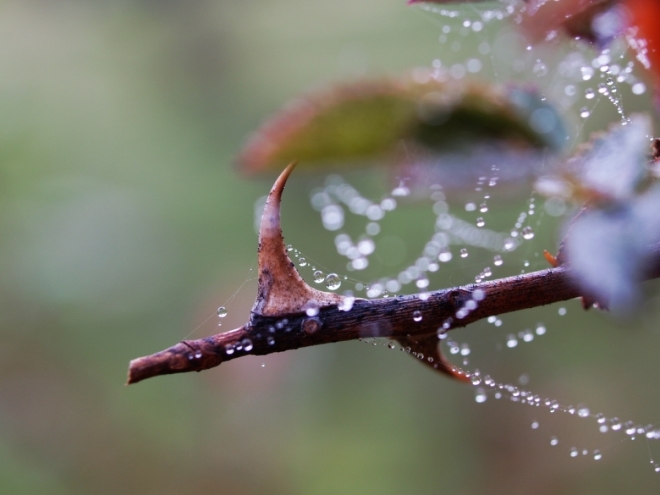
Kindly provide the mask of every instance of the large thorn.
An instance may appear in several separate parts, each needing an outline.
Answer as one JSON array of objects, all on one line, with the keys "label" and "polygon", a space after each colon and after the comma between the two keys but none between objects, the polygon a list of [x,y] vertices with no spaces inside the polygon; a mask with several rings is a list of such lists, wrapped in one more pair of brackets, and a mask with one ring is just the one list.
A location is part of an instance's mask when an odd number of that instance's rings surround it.
[{"label": "large thorn", "polygon": [[252,311],[257,314],[265,316],[275,316],[303,312],[309,308],[320,308],[324,306],[341,304],[343,297],[337,294],[319,291],[307,285],[298,273],[293,263],[289,258],[287,254],[282,233],[280,217],[281,196],[288,178],[296,164],[292,163],[280,175],[269,193],[260,224],[258,260],[259,268],[258,295]]}]

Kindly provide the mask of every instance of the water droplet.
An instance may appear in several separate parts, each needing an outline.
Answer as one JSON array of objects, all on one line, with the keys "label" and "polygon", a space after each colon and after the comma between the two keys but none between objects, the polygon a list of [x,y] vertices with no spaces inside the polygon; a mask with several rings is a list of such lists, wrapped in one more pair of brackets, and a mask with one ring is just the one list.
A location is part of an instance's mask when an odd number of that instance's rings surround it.
[{"label": "water droplet", "polygon": [[518,343],[518,339],[517,341],[515,334],[511,334],[507,336],[507,341],[506,343],[507,347],[512,348],[516,347]]},{"label": "water droplet", "polygon": [[646,432],[646,438],[655,440],[660,439],[660,430],[651,428],[650,430]]},{"label": "water droplet", "polygon": [[485,389],[481,387],[480,387],[476,389],[475,400],[478,403],[484,403],[487,399],[487,395]]},{"label": "water droplet", "polygon": [[318,270],[313,273],[313,279],[315,283],[321,283],[325,281],[325,275],[322,271]]},{"label": "water droplet", "polygon": [[536,329],[536,334],[540,336],[540,335],[544,335],[546,332],[546,328],[542,325],[538,325]]},{"label": "water droplet", "polygon": [[250,352],[253,348],[253,344],[251,340],[247,338],[242,340],[243,351]]},{"label": "water droplet", "polygon": [[501,266],[503,263],[502,257],[499,255],[495,255],[493,259],[493,262],[495,266]]},{"label": "water droplet", "polygon": [[483,213],[488,212],[488,205],[486,203],[482,203],[480,206],[479,211]]},{"label": "water droplet", "polygon": [[422,315],[420,311],[414,311],[413,316],[413,320],[416,322],[418,322],[422,320]]},{"label": "water droplet", "polygon": [[308,307],[305,312],[306,312],[307,316],[313,317],[318,315],[319,313],[319,309],[315,305],[311,305],[313,306]]},{"label": "water droplet", "polygon": [[483,218],[482,217],[478,217],[476,220],[476,223],[477,227],[483,227],[485,224],[485,222]]},{"label": "water droplet", "polygon": [[463,248],[460,250],[460,254],[461,258],[465,258],[468,257],[468,253],[467,249]]},{"label": "water droplet", "polygon": [[523,238],[528,240],[533,238],[534,237],[534,233],[531,227],[527,226],[528,227],[523,228],[522,233]]},{"label": "water droplet", "polygon": [[588,108],[586,107],[582,107],[580,110],[580,117],[584,118],[588,118],[590,116],[590,112]]},{"label": "water droplet", "polygon": [[217,309],[217,313],[220,318],[222,318],[226,317],[228,313],[226,308],[223,306],[222,306]]},{"label": "water droplet", "polygon": [[267,339],[268,346],[269,345],[274,345],[275,343],[275,338],[271,336],[270,335]]},{"label": "water droplet", "polygon": [[577,457],[579,454],[578,449],[574,447],[573,446],[570,450],[570,456],[573,457]]},{"label": "water droplet", "polygon": [[633,422],[631,421],[627,421],[624,425],[625,433],[630,436],[634,435],[636,432],[636,428]]},{"label": "water droplet", "polygon": [[480,385],[482,381],[480,374],[477,370],[470,378],[471,379],[471,383],[476,386],[476,385]]},{"label": "water droplet", "polygon": [[555,446],[558,445],[559,442],[557,438],[553,436],[552,438],[551,436],[550,444],[551,446]]},{"label": "water droplet", "polygon": [[234,353],[234,349],[233,345],[229,344],[226,344],[225,347],[225,352],[227,355],[231,355]]},{"label": "water droplet", "polygon": [[538,429],[539,427],[539,422],[537,421],[533,421],[531,425],[531,428],[534,429]]},{"label": "water droplet", "polygon": [[584,406],[577,411],[578,412],[578,416],[584,418],[589,417],[590,413],[590,410]]},{"label": "water droplet", "polygon": [[307,263],[306,258],[302,257],[300,257],[298,261],[299,262],[299,266],[303,267],[307,266]]},{"label": "water droplet", "polygon": [[633,83],[632,90],[633,94],[638,95],[639,95],[643,94],[646,90],[646,86],[642,82],[638,82],[634,84]]},{"label": "water droplet", "polygon": [[475,301],[481,301],[485,299],[486,295],[484,290],[480,289],[475,289],[472,293],[472,299]]},{"label": "water droplet", "polygon": [[548,70],[546,66],[546,65],[539,61],[537,61],[532,70],[534,74],[538,77],[542,77],[548,74]]},{"label": "water droplet", "polygon": [[598,423],[600,424],[604,424],[606,421],[605,415],[601,413],[597,413],[595,417],[596,417]]},{"label": "water droplet", "polygon": [[610,422],[611,428],[613,431],[617,431],[621,429],[622,425],[620,420],[616,417],[612,418],[611,418]]},{"label": "water droplet", "polygon": [[196,359],[200,359],[202,357],[202,353],[201,351],[197,351],[194,356]]},{"label": "water droplet", "polygon": [[338,275],[334,273],[329,273],[325,278],[325,283],[326,287],[330,290],[334,290],[338,289],[341,285],[341,279]]},{"label": "water droplet", "polygon": [[371,236],[375,236],[379,233],[381,229],[379,224],[375,222],[370,222],[366,227],[366,233]]},{"label": "water droplet", "polygon": [[588,99],[593,99],[595,95],[593,88],[587,88],[585,91],[585,98]]},{"label": "water droplet", "polygon": [[348,295],[350,296],[345,296],[341,301],[338,306],[339,311],[349,311],[352,309],[355,299],[352,295]]},{"label": "water droplet", "polygon": [[452,258],[452,254],[451,252],[447,250],[443,250],[438,256],[439,261],[444,263],[449,262]]},{"label": "water droplet", "polygon": [[562,307],[558,309],[558,313],[561,317],[562,316],[566,315],[567,311],[566,308]]}]

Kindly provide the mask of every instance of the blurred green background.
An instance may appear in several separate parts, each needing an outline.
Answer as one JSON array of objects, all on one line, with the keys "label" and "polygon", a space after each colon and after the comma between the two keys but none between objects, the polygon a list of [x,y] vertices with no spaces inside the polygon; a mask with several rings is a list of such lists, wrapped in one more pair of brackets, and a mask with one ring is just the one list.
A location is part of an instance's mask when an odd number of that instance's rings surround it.
[{"label": "blurred green background", "polygon": [[[434,374],[400,351],[354,342],[232,361],[205,373],[158,378],[127,388],[123,386],[129,359],[161,350],[185,338],[199,338],[219,331],[214,309],[225,303],[229,310],[221,331],[244,324],[254,298],[256,247],[253,205],[269,189],[272,177],[249,180],[237,173],[232,161],[245,137],[264,117],[303,89],[362,74],[383,75],[430,64],[436,58],[463,60],[480,44],[481,37],[466,38],[465,47],[454,50],[437,42],[443,25],[462,22],[404,6],[404,1],[222,1],[200,0],[48,1],[24,0],[1,3],[0,29],[0,494],[216,493],[221,494],[455,494],[655,493],[660,482],[649,463],[660,450],[645,440],[598,432],[596,422],[492,398],[477,405],[474,390]],[[471,345],[470,365],[507,383],[522,383],[535,393],[643,424],[660,422],[658,300],[651,297],[635,320],[618,321],[597,312],[582,312],[577,301],[502,317],[503,327],[481,323],[451,336]],[[323,177],[294,176],[284,198],[285,239],[329,270],[347,273],[332,240],[309,205],[309,190],[322,183]],[[382,233],[405,240],[401,264],[410,263],[433,232],[433,216],[427,203],[399,209]],[[558,221],[545,215],[534,240],[506,258],[509,273],[546,267],[538,252],[555,247]],[[436,287],[470,282],[493,256],[478,252],[462,265],[456,259]],[[511,225],[530,197],[527,193],[491,211],[492,222]],[[506,336],[543,322],[548,334],[507,350]],[[364,190],[382,194],[387,184],[377,171],[350,178]],[[570,458],[569,447],[602,450],[604,459]],[[397,270],[383,262],[363,276],[366,281]],[[603,120],[617,114],[609,107]]]}]

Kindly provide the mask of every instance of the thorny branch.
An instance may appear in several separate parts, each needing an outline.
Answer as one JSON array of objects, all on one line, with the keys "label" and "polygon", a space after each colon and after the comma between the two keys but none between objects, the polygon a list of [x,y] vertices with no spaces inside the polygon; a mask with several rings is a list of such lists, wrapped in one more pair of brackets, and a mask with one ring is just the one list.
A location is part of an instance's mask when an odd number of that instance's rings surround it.
[{"label": "thorny branch", "polygon": [[[258,294],[248,322],[240,328],[198,340],[185,340],[163,351],[131,361],[127,383],[132,384],[154,376],[209,369],[227,361],[247,355],[262,355],[310,346],[371,337],[386,337],[394,339],[410,349],[413,355],[426,365],[461,380],[466,380],[465,375],[446,361],[439,351],[438,332],[466,326],[483,318],[568,300],[583,295],[572,281],[570,267],[565,265],[517,276],[430,292],[427,296],[411,295],[369,300],[348,297],[320,291],[308,286],[300,276],[286,253],[280,223],[280,202],[285,183],[293,168],[292,163],[278,178],[269,194],[260,225],[258,260],[259,264]],[[660,277],[660,247],[654,245],[648,278]]]}]

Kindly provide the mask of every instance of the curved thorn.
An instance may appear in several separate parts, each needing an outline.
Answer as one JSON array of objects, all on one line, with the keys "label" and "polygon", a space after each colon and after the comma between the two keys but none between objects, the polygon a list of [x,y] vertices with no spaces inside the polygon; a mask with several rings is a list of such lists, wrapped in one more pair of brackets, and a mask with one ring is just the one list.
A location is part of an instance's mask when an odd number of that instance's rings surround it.
[{"label": "curved thorn", "polygon": [[402,337],[395,339],[405,348],[409,347],[411,352],[416,354],[418,359],[424,364],[437,371],[446,374],[455,379],[465,382],[470,382],[469,378],[462,373],[456,370],[455,366],[448,362],[439,349],[439,342],[436,334],[414,337]]},{"label": "curved thorn", "polygon": [[340,303],[343,298],[336,294],[319,291],[308,286],[300,276],[287,254],[282,233],[280,217],[281,198],[287,179],[295,166],[295,162],[289,165],[280,175],[271,189],[265,205],[260,225],[258,259],[259,270],[258,293],[252,312],[266,316],[275,316],[286,314],[302,312],[311,307],[321,307]]}]

